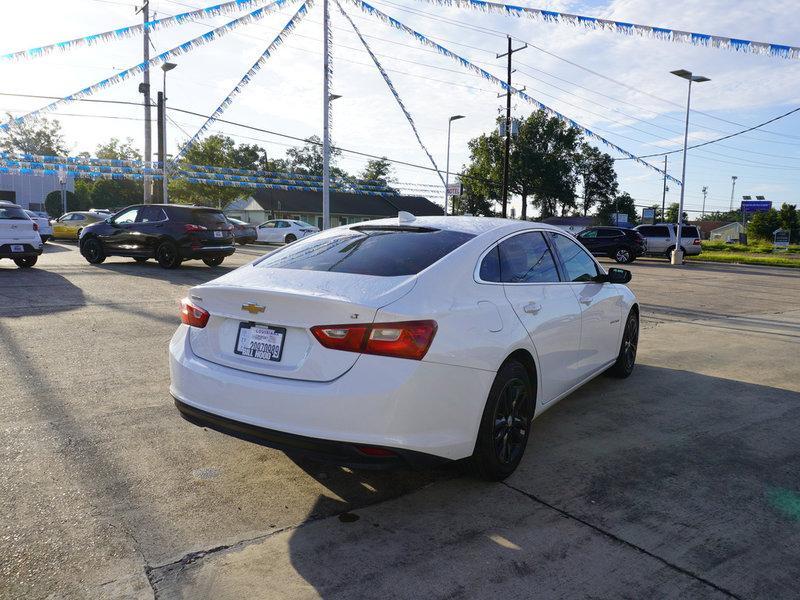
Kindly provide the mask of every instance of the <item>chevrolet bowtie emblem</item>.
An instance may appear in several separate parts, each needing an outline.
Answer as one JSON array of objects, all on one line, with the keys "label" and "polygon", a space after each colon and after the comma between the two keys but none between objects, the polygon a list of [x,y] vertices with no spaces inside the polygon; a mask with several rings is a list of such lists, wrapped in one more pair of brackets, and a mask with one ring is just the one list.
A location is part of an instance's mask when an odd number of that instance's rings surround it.
[{"label": "chevrolet bowtie emblem", "polygon": [[259,305],[252,303],[242,304],[241,309],[255,315],[256,314],[265,312],[265,306]]}]

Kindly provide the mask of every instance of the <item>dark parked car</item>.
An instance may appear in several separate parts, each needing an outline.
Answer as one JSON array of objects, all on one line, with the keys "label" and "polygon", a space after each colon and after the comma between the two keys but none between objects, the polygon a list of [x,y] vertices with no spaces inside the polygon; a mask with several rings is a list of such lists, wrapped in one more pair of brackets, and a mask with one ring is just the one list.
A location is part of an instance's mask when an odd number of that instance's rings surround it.
[{"label": "dark parked car", "polygon": [[584,230],[577,235],[578,240],[595,256],[606,256],[614,259],[619,263],[627,264],[632,262],[646,251],[646,245],[645,238],[635,230],[608,226],[610,227],[591,227]]},{"label": "dark parked car", "polygon": [[245,222],[235,218],[227,217],[228,222],[232,224],[234,228],[234,235],[236,243],[241,245],[253,243],[257,240],[257,233],[256,226],[250,223]]},{"label": "dark parked car", "polygon": [[133,257],[139,263],[154,257],[161,267],[169,269],[180,267],[181,261],[199,259],[211,266],[218,266],[228,256],[235,252],[233,228],[220,210],[196,206],[153,204],[127,207],[106,220],[86,227],[82,231],[80,242],[80,251],[89,263],[100,264],[109,256],[122,256]]}]

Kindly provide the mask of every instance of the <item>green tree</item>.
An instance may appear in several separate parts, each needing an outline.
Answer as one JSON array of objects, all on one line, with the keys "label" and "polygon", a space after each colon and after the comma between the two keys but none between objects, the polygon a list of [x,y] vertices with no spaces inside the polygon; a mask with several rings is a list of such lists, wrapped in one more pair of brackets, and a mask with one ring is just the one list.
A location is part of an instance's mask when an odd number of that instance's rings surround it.
[{"label": "green tree", "polygon": [[[49,216],[56,218],[64,214],[62,198],[60,190],[55,190],[47,194],[45,201],[45,209]],[[81,210],[89,207],[80,204],[79,199],[70,191],[66,191],[67,201],[67,212]]]},{"label": "green tree", "polygon": [[796,243],[800,240],[800,217],[798,213],[796,205],[791,205],[787,203],[783,203],[779,212],[780,227],[790,232],[790,241]]},{"label": "green tree", "polygon": [[584,142],[580,146],[576,159],[576,165],[577,175],[582,182],[583,188],[583,199],[581,205],[584,217],[589,211],[595,204],[608,201],[616,196],[618,192],[617,175],[614,168],[614,162],[611,156]]},{"label": "green tree", "polygon": [[9,120],[9,128],[3,132],[0,138],[0,150],[11,153],[26,153],[42,155],[54,155],[63,156],[68,154],[69,150],[65,144],[59,121],[44,118],[29,122],[18,123],[14,121],[12,115],[7,113]]},{"label": "green tree", "polygon": [[611,225],[615,225],[614,213],[626,214],[628,217],[628,223],[634,225],[639,222],[638,214],[634,199],[625,191],[611,199],[604,200],[599,203],[597,215],[602,224]]},{"label": "green tree", "polygon": [[[306,144],[301,147],[287,149],[286,154],[288,159],[290,171],[294,173],[321,177],[323,173],[323,153],[321,141],[318,136],[311,136]],[[332,147],[330,153],[330,171],[331,177],[346,179],[353,179],[345,171],[336,166],[336,161],[341,155],[341,151]]]},{"label": "green tree", "polygon": [[143,195],[142,182],[126,179],[121,180],[99,179],[94,181],[90,195],[91,207],[96,208],[113,209],[117,209],[142,202]]},{"label": "green tree", "polygon": [[766,211],[753,213],[747,225],[747,231],[748,239],[772,241],[774,231],[781,227],[781,214],[773,208]]},{"label": "green tree", "polygon": [[472,171],[473,167],[465,168],[461,178],[462,184],[462,195],[453,198],[453,214],[469,214],[477,216],[494,216],[493,203],[490,191],[493,186],[488,186],[484,180],[476,173]]},{"label": "green tree", "polygon": [[[676,224],[678,220],[679,203],[671,203],[666,210],[666,222]],[[682,217],[683,216],[682,222],[685,222],[688,218],[687,214],[684,210]]]},{"label": "green tree", "polygon": [[359,175],[359,179],[370,181],[376,181],[385,186],[394,181],[393,171],[393,167],[386,157],[376,159],[372,159],[368,161],[363,170]]},{"label": "green tree", "polygon": [[125,142],[121,142],[119,138],[113,137],[107,143],[98,145],[95,154],[97,158],[105,159],[124,160],[141,160],[141,155],[138,150],[134,145],[134,140],[128,137]]},{"label": "green tree", "polygon": [[[169,183],[170,200],[179,203],[204,205],[224,208],[230,202],[246,193],[246,189],[232,186],[228,187],[218,186],[211,184],[198,184],[190,183],[182,179],[172,179]],[[235,163],[236,149],[235,141],[230,137],[216,134],[209,136],[192,145],[185,153],[181,161],[181,166],[194,165],[208,165],[220,167],[229,167],[241,168]]]}]

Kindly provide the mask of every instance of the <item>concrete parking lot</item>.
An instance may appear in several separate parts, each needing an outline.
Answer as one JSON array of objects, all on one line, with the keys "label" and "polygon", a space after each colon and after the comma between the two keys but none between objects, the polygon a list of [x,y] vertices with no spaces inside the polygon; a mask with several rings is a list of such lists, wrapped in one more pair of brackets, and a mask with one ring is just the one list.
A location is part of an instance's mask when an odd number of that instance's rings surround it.
[{"label": "concrete parking lot", "polygon": [[640,260],[631,267],[643,317],[638,366],[630,380],[599,378],[557,405],[534,423],[532,440],[520,469],[506,483],[480,483],[455,465],[435,471],[359,472],[305,461],[192,426],[179,417],[168,394],[167,343],[178,322],[177,301],[189,288],[265,252],[265,247],[245,247],[216,270],[191,262],[174,272],[116,257],[99,266],[87,265],[71,243],[49,244],[35,269],[20,271],[9,261],[0,261],[0,473],[0,598],[786,598],[800,595],[800,276],[791,270],[700,264],[671,269],[664,261]]}]

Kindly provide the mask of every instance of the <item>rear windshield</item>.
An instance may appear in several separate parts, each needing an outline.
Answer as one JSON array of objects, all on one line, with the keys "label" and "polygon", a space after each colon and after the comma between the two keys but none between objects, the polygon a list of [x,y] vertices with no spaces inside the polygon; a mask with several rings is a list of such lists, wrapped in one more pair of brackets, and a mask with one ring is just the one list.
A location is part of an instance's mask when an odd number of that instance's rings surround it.
[{"label": "rear windshield", "polygon": [[264,258],[257,264],[262,267],[338,272],[378,276],[406,276],[416,274],[442,258],[472,238],[474,234],[452,231],[423,229],[353,229],[326,235],[317,235],[300,240]]},{"label": "rear windshield", "polygon": [[219,227],[221,224],[227,226],[227,221],[224,215],[221,211],[217,211],[204,209],[191,209],[186,211],[181,211],[180,215],[180,219],[190,223],[202,226],[208,228]]},{"label": "rear windshield", "polygon": [[9,220],[24,220],[28,221],[30,219],[22,208],[16,207],[4,206],[0,206],[0,220],[4,219]]},{"label": "rear windshield", "polygon": [[683,226],[681,229],[681,238],[687,237],[698,238],[699,234],[696,226]]}]

